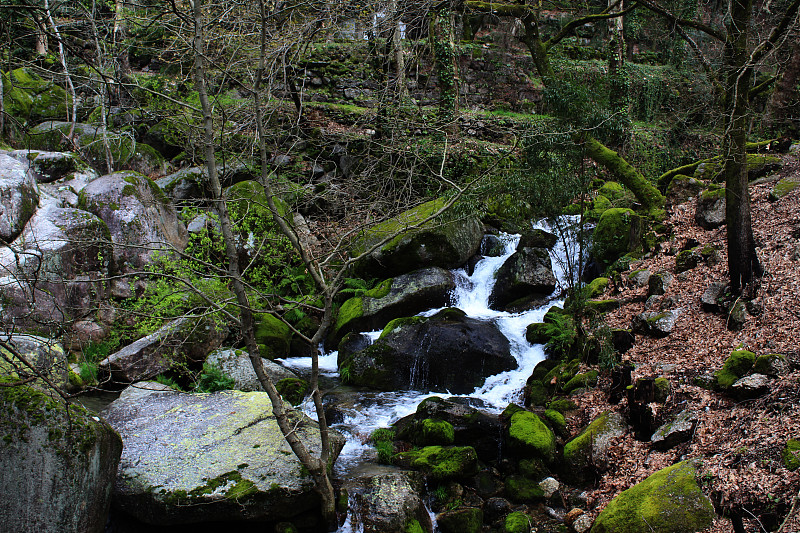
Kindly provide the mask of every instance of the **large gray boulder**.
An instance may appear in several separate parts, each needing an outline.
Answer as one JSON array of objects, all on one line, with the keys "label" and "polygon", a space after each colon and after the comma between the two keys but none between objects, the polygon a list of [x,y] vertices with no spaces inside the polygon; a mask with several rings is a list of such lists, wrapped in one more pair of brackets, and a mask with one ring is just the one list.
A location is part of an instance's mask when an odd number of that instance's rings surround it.
[{"label": "large gray boulder", "polygon": [[352,530],[367,533],[405,533],[409,531],[425,532],[429,533],[433,530],[430,518],[419,495],[422,491],[422,474],[415,472],[384,468],[377,472],[372,472],[347,483],[347,490],[351,497],[350,516]]},{"label": "large gray boulder", "polygon": [[110,373],[114,380],[123,383],[131,383],[153,377],[180,363],[198,363],[204,361],[209,354],[219,347],[228,334],[227,327],[206,316],[198,317],[186,317],[176,319],[157,331],[130,344],[99,362],[100,369]]},{"label": "large gray boulder", "polygon": [[122,272],[138,271],[150,263],[155,253],[176,250],[183,251],[188,241],[188,234],[184,225],[179,221],[174,207],[155,183],[137,172],[127,171],[102,176],[85,186],[80,193],[80,205],[103,220],[108,226],[114,246],[114,259],[116,270]]},{"label": "large gray boulder", "polygon": [[507,259],[497,272],[496,279],[489,301],[492,308],[503,309],[514,302],[522,299],[535,298],[544,298],[555,290],[556,282],[552,269],[552,264],[548,250],[544,248],[525,247],[518,250]]},{"label": "large gray boulder", "polygon": [[438,266],[414,271],[383,282],[379,286],[363,295],[349,299],[341,307],[329,341],[331,346],[335,347],[346,333],[357,331],[369,331],[382,328],[393,319],[401,317],[411,316],[431,308],[443,307],[450,303],[450,295],[455,286],[454,275],[450,272]]},{"label": "large gray boulder", "polygon": [[[435,219],[423,224],[421,223],[445,203],[441,200],[433,200],[401,214],[391,219],[362,232],[355,241],[351,249],[351,255],[356,256],[367,251],[373,246],[385,239],[391,237],[387,242],[368,255],[355,266],[357,274],[365,278],[377,278],[381,279],[396,276],[422,268],[434,266],[450,269],[461,266],[478,251],[483,234],[483,227],[478,218],[474,216],[441,220]],[[417,228],[413,227],[422,224]]]},{"label": "large gray boulder", "polygon": [[[241,391],[263,391],[248,355],[245,351],[237,349],[218,349],[207,356],[206,362],[218,368],[226,375],[233,379],[235,383],[234,388]],[[275,384],[283,379],[298,379],[297,375],[290,370],[270,360],[262,358],[262,363],[266,373]]]},{"label": "large gray boulder", "polygon": [[21,533],[56,533],[71,532],[100,533],[104,531],[111,495],[123,444],[118,434],[103,421],[79,406],[70,404],[68,409],[61,398],[55,399],[44,393],[26,386],[0,387],[0,434],[5,435],[0,444],[0,530]]},{"label": "large gray boulder", "polygon": [[[272,412],[272,406],[266,393],[230,391],[208,394],[190,394],[137,388],[134,394],[123,395],[101,414],[121,434],[124,446],[114,493],[115,506],[145,523],[159,525],[220,521],[280,521],[299,516],[313,516],[319,510],[319,498],[313,489],[313,481],[286,443]],[[289,421],[312,454],[318,455],[320,450],[319,430],[316,423],[298,411],[289,410]],[[335,460],[344,444],[344,439],[337,431],[331,431],[331,457]]]},{"label": "large gray boulder", "polygon": [[347,376],[351,383],[381,390],[412,390],[445,391],[458,394],[471,392],[476,387],[482,385],[486,377],[516,368],[518,363],[510,353],[509,341],[494,324],[466,317],[462,311],[455,309],[447,309],[430,318],[420,317],[400,318],[389,323],[378,340],[366,349],[355,352],[339,362],[340,373]]},{"label": "large gray boulder", "polygon": [[7,243],[12,242],[21,232],[27,222],[33,214],[39,202],[39,194],[35,178],[26,165],[6,154],[0,154],[0,238]]},{"label": "large gray boulder", "polygon": [[40,336],[24,334],[15,334],[3,337],[9,348],[0,347],[0,376],[7,376],[17,379],[27,379],[37,375],[41,377],[27,384],[39,387],[47,387],[46,381],[40,378],[43,377],[53,385],[63,389],[68,388],[69,378],[69,366],[66,354],[61,344],[55,340]]},{"label": "large gray boulder", "polygon": [[[117,132],[106,129],[102,126],[80,123],[74,125],[70,122],[58,121],[46,121],[30,129],[25,140],[33,150],[58,151],[70,150],[76,145],[86,162],[99,171],[107,171],[109,163],[112,169],[128,169],[146,174],[163,173],[167,167],[163,157],[149,145],[136,141],[130,132]],[[72,130],[72,142],[69,136]]]}]

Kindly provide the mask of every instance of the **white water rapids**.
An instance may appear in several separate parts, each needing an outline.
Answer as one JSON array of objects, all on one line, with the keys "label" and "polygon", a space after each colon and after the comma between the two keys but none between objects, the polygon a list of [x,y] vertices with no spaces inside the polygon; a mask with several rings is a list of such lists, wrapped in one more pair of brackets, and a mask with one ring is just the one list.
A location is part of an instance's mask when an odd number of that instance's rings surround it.
[{"label": "white water rapids", "polygon": [[[471,276],[462,269],[455,270],[456,286],[452,306],[460,309],[472,318],[494,322],[509,340],[512,354],[518,362],[517,369],[490,376],[483,385],[468,395],[461,395],[477,400],[486,411],[500,413],[509,403],[521,401],[522,390],[535,365],[545,357],[542,345],[530,345],[525,338],[526,329],[529,324],[540,321],[552,305],[562,305],[563,301],[553,296],[544,306],[520,313],[501,312],[490,309],[488,303],[498,269],[515,251],[520,239],[520,235],[502,235],[506,251],[502,256],[483,258],[477,263]],[[346,413],[344,422],[332,425],[346,436],[347,442],[336,463],[335,474],[339,477],[346,477],[357,469],[361,463],[372,461],[375,456],[374,448],[364,441],[376,428],[387,427],[399,419],[414,412],[421,401],[430,396],[453,396],[446,393],[426,393],[415,391],[383,392],[346,390],[341,396],[340,410]],[[579,255],[576,234],[577,217],[563,217],[554,224],[541,222],[533,226],[555,233],[559,238],[550,253],[554,272],[558,285],[554,295],[559,294],[568,281],[568,265]],[[337,376],[337,352],[330,352],[320,358],[319,365],[322,373],[329,376]],[[311,363],[310,358],[292,358],[281,361],[284,365],[299,369],[308,369]],[[316,418],[313,406],[309,401],[303,408],[310,417]],[[431,316],[441,309],[427,310],[420,315]],[[381,331],[367,333],[375,340]]]}]

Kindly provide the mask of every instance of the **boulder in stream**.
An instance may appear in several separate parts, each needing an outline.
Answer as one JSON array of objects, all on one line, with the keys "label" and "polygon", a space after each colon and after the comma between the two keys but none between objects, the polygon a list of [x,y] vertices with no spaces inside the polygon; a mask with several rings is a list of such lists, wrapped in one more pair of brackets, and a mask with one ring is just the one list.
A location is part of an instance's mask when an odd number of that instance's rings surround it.
[{"label": "boulder in stream", "polygon": [[[122,436],[124,447],[113,498],[116,507],[148,524],[180,524],[213,521],[281,521],[302,517],[304,521],[318,513],[320,499],[313,489],[313,480],[288,447],[272,413],[272,405],[266,393],[229,391],[210,394],[189,394],[177,392],[155,391],[130,387],[101,414]],[[289,410],[290,423],[314,455],[320,450],[318,425],[299,411]],[[344,445],[344,437],[333,429],[331,433],[331,457],[335,460]]]},{"label": "boulder in stream", "polygon": [[554,291],[556,284],[556,280],[553,273],[549,252],[545,248],[523,247],[510,256],[497,272],[497,279],[489,299],[490,305],[496,309],[503,309],[513,303],[523,299],[542,299]]},{"label": "boulder in stream", "polygon": [[360,525],[365,533],[406,533],[411,531],[421,533],[430,533],[433,529],[430,518],[420,497],[423,487],[423,478],[419,472],[398,470],[386,467],[376,467],[380,470],[347,482],[347,489],[350,496],[350,507],[351,523]]},{"label": "boulder in stream", "polygon": [[411,390],[448,391],[459,394],[472,392],[476,387],[482,385],[486,377],[516,368],[517,362],[511,354],[509,341],[494,324],[469,318],[459,309],[446,309],[431,317],[413,317],[396,319],[388,324],[377,341],[366,349],[353,353],[340,363],[340,372],[352,384],[383,390]]}]

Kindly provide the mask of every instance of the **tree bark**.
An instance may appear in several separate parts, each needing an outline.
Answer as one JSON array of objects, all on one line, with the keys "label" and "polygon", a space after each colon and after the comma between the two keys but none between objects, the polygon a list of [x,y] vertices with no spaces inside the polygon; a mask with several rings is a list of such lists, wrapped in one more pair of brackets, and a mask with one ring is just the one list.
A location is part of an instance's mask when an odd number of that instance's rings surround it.
[{"label": "tree bark", "polygon": [[748,63],[748,36],[753,0],[731,0],[731,16],[725,48],[726,85],[725,106],[728,121],[723,140],[724,175],[726,186],[726,209],[728,264],[732,294],[741,294],[743,289],[763,272],[757,256],[751,221],[749,184],[747,173],[746,146],[746,134],[748,127],[749,90],[752,79],[752,68]]},{"label": "tree bark", "polygon": [[797,85],[800,78],[800,37],[795,42],[790,52],[787,64],[782,75],[779,79],[770,100],[766,116],[769,121],[769,127],[778,134],[784,134],[785,130],[800,129],[800,126],[793,126],[790,121],[792,102],[797,102]]}]

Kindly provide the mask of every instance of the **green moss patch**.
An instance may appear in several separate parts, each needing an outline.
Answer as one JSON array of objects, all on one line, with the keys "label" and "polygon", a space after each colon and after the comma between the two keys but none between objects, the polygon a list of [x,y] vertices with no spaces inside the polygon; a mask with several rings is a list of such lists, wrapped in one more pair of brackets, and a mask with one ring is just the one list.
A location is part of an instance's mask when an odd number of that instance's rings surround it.
[{"label": "green moss patch", "polygon": [[508,433],[512,447],[513,447],[524,453],[529,453],[547,460],[552,459],[555,449],[555,438],[553,433],[547,425],[534,413],[522,410],[520,410],[511,415]]},{"label": "green moss patch", "polygon": [[531,522],[529,518],[526,514],[516,511],[518,512],[513,512],[506,516],[504,524],[504,533],[528,533],[531,529]]},{"label": "green moss patch", "polygon": [[797,470],[800,466],[800,441],[793,439],[789,439],[781,454],[783,463],[786,468],[791,471]]},{"label": "green moss patch", "polygon": [[393,461],[397,464],[420,470],[425,473],[428,478],[435,481],[439,481],[455,479],[460,479],[474,475],[477,469],[477,455],[473,447],[454,447],[428,446],[418,450],[400,453],[394,456]]},{"label": "green moss patch", "polygon": [[718,388],[723,389],[729,389],[739,378],[744,377],[753,366],[756,360],[755,353],[744,350],[736,350],[730,355],[723,365],[722,369],[715,373],[716,381]]}]

